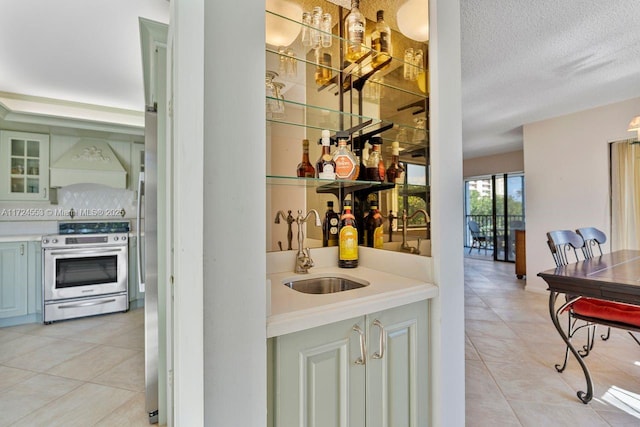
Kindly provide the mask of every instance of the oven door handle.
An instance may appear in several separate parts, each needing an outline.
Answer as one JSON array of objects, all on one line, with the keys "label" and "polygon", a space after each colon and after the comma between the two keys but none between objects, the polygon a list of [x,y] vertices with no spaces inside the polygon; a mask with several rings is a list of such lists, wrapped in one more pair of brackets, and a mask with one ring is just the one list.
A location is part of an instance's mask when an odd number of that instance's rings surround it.
[{"label": "oven door handle", "polygon": [[122,253],[122,249],[104,248],[97,248],[88,250],[86,249],[73,249],[68,249],[56,251],[49,251],[48,253],[53,256],[66,255],[104,255],[109,254],[114,255],[118,255]]}]

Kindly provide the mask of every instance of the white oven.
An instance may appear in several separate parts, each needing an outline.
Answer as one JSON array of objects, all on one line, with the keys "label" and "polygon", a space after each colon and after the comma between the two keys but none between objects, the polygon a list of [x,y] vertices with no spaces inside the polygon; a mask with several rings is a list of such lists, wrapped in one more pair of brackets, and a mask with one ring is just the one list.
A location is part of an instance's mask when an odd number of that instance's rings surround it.
[{"label": "white oven", "polygon": [[128,306],[128,240],[126,234],[115,233],[109,234],[64,235],[44,236],[42,240],[43,274],[43,308],[44,322],[48,323],[52,321],[127,310]]}]

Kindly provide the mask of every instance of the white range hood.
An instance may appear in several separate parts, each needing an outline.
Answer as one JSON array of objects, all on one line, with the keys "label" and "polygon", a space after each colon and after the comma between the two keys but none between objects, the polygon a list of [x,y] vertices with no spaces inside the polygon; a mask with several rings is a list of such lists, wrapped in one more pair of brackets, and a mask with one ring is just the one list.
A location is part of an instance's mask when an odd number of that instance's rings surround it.
[{"label": "white range hood", "polygon": [[62,187],[74,184],[85,183],[92,183],[105,185],[116,188],[127,188],[127,173],[106,141],[95,140],[80,140],[50,167],[50,187]]}]

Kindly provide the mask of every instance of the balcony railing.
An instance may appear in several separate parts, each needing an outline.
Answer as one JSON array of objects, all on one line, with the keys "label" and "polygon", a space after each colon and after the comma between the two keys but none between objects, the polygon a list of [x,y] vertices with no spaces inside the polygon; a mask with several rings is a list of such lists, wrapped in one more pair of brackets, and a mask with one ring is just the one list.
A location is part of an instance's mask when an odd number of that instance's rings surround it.
[{"label": "balcony railing", "polygon": [[515,229],[524,229],[524,215],[466,215],[465,224],[465,248],[471,247],[472,241],[472,237],[467,223],[472,220],[477,222],[482,232],[489,237],[489,242],[488,247],[492,250],[497,247],[498,253],[496,257],[505,260],[505,248],[511,248],[506,254],[506,260],[514,260]]}]

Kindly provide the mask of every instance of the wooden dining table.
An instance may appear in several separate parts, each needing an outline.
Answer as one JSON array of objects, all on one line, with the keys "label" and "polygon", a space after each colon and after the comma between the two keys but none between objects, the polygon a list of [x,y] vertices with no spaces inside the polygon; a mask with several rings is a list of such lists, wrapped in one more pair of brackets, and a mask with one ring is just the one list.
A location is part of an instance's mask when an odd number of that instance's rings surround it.
[{"label": "wooden dining table", "polygon": [[[593,398],[593,382],[589,371],[584,361],[584,356],[580,354],[572,343],[569,334],[560,326],[559,317],[569,305],[583,297],[588,297],[640,306],[640,250],[619,250],[592,258],[541,272],[537,275],[546,281],[550,292],[549,301],[549,312],[555,327],[571,352],[577,359],[584,373],[587,385],[587,392],[578,391],[577,396],[583,403],[587,403]],[[556,303],[560,294],[567,295],[566,300],[558,308]]]}]

